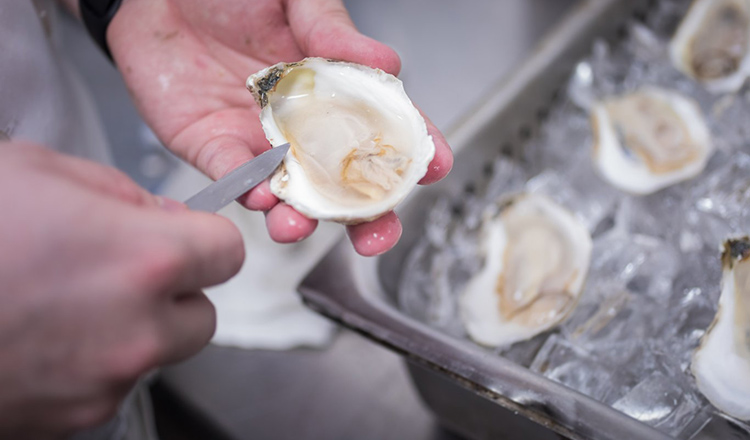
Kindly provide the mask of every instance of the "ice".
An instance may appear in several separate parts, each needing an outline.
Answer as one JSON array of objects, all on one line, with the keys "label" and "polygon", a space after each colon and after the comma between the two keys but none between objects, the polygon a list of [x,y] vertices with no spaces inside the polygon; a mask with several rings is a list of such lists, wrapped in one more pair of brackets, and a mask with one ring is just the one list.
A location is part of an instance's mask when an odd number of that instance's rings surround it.
[{"label": "ice", "polygon": [[674,234],[678,232],[684,222],[685,204],[684,198],[670,188],[651,195],[643,196],[634,196],[630,195],[624,196],[618,208],[616,221],[619,227],[628,233],[658,237],[665,240],[674,239]]},{"label": "ice", "polygon": [[746,124],[748,112],[750,108],[750,92],[744,90],[736,94],[717,97],[704,98],[704,112],[707,117],[709,127],[712,133],[720,133],[722,135],[714,138],[714,144],[717,149],[725,153],[729,153],[747,148],[750,140],[750,127]]},{"label": "ice", "polygon": [[609,215],[614,212],[617,201],[620,196],[615,190],[605,185],[600,184],[599,177],[594,174],[588,161],[569,173],[565,174],[552,170],[545,171],[529,180],[526,187],[527,191],[546,195],[573,213],[590,231],[594,231],[599,224]]},{"label": "ice", "polygon": [[673,35],[677,28],[690,3],[684,0],[661,0],[654,5],[654,10],[645,18],[645,24],[655,33],[664,39],[668,39]]},{"label": "ice", "polygon": [[[483,219],[499,199],[523,191],[547,195],[577,216],[591,232],[594,246],[586,283],[577,306],[561,324],[533,338],[492,351],[568,387],[581,392],[678,439],[750,439],[750,429],[746,424],[725,418],[699,394],[689,369],[693,353],[715,316],[720,290],[720,244],[726,237],[750,234],[750,86],[735,94],[713,95],[672,66],[667,45],[690,2],[679,0],[661,0],[645,18],[630,21],[620,42],[595,41],[590,55],[577,63],[562,97],[546,110],[546,118],[535,135],[525,141],[517,162],[501,156],[475,174],[483,177],[457,199],[439,199],[427,214],[425,237],[413,250],[406,263],[399,294],[400,305],[408,314],[455,337],[467,338],[455,304],[466,282],[482,265],[478,235]],[[598,174],[591,161],[592,136],[588,112],[597,101],[613,95],[632,91],[644,86],[657,86],[675,90],[696,100],[713,135],[715,151],[701,175],[645,196],[626,194],[608,184]]]},{"label": "ice", "polygon": [[549,331],[540,334],[529,340],[496,350],[498,354],[502,355],[505,358],[525,367],[529,368],[539,351],[548,339],[550,335]]},{"label": "ice", "polygon": [[589,346],[595,349],[601,346],[609,346],[613,343],[630,340],[642,340],[647,337],[654,334],[659,330],[658,326],[662,324],[661,320],[655,320],[645,307],[655,307],[653,301],[643,296],[636,295],[625,290],[614,290],[615,293],[599,303],[593,314],[579,325],[575,325],[577,320],[572,319],[564,324],[562,330],[570,339]]},{"label": "ice", "polygon": [[[550,110],[548,117],[537,136],[533,138],[523,147],[523,158],[531,173],[536,174],[545,169],[568,170],[579,164],[589,161],[592,143],[592,137],[589,118],[587,111],[579,109],[571,100],[566,100]],[[554,144],[554,148],[549,147]]]},{"label": "ice", "polygon": [[666,341],[670,342],[663,347],[664,352],[670,354],[670,360],[682,371],[687,372],[694,352],[698,346],[707,329],[713,320],[716,312],[716,304],[707,298],[700,288],[694,288],[684,293],[684,299],[682,304],[676,305],[674,310],[669,310],[666,314],[666,320],[670,324],[660,336]]},{"label": "ice", "polygon": [[499,157],[492,165],[490,169],[491,176],[487,184],[483,199],[487,205],[492,203],[503,196],[521,191],[529,177],[527,171],[521,168],[521,166],[505,157]]},{"label": "ice", "polygon": [[436,307],[432,304],[438,302],[437,295],[438,289],[434,288],[433,281],[431,274],[431,262],[429,258],[431,248],[429,244],[425,243],[419,243],[412,250],[405,264],[405,273],[409,276],[404,276],[401,281],[400,288],[400,293],[398,297],[400,307],[407,313],[423,322],[430,322],[429,318],[435,314],[432,309]]},{"label": "ice", "polygon": [[618,314],[628,301],[630,294],[622,288],[620,283],[612,282],[608,283],[600,282],[595,285],[591,282],[587,285],[578,304],[570,317],[562,323],[559,331],[569,339],[574,341],[584,335],[596,334],[600,331]]},{"label": "ice", "polygon": [[576,66],[568,83],[567,90],[568,95],[573,103],[582,109],[587,111],[591,109],[596,102],[598,101],[599,97],[595,95],[593,87],[594,78],[592,64],[587,61],[581,61]]},{"label": "ice", "polygon": [[[618,342],[598,349],[587,349],[556,335],[551,335],[540,350],[530,368],[550,379],[612,406],[626,414],[671,435],[678,435],[690,425],[702,425],[707,415],[703,410],[705,402],[690,386],[687,378],[663,355],[653,352],[649,342],[643,341]],[[628,370],[614,370],[613,365],[629,364]]]},{"label": "ice", "polygon": [[655,371],[612,405],[616,409],[665,433],[672,435],[677,435],[692,421],[702,406],[700,398],[691,392],[684,392],[685,386],[678,377],[661,371]]},{"label": "ice", "polygon": [[557,335],[553,335],[548,338],[531,365],[530,369],[566,386],[602,402],[610,401],[613,395],[618,394],[619,390],[612,386],[615,379],[615,372],[606,365],[600,362],[592,355],[583,349],[574,345]]},{"label": "ice", "polygon": [[446,199],[439,199],[430,211],[429,217],[430,221],[426,224],[425,235],[430,244],[437,248],[442,248],[447,245],[449,229],[453,221],[453,213],[451,203]]},{"label": "ice", "polygon": [[459,337],[466,335],[458,316],[457,295],[462,289],[471,274],[477,271],[478,264],[476,255],[476,251],[472,251],[470,258],[462,258],[461,247],[455,252],[434,252],[434,248],[426,244],[420,244],[411,253],[405,265],[404,275],[400,284],[399,305],[404,311],[421,321],[440,329],[449,334]]},{"label": "ice", "polygon": [[731,157],[726,163],[705,177],[693,190],[692,197],[695,202],[695,207],[699,212],[707,214],[723,225],[729,233],[744,234],[750,233],[750,158],[747,154],[738,152]]},{"label": "ice", "polygon": [[595,299],[604,298],[613,285],[621,289],[627,289],[638,295],[646,296],[660,303],[666,303],[672,293],[672,281],[680,266],[681,256],[670,243],[659,238],[638,234],[627,233],[618,226],[595,241],[592,260],[588,277],[589,289],[598,290],[600,282],[609,287],[595,293]]}]

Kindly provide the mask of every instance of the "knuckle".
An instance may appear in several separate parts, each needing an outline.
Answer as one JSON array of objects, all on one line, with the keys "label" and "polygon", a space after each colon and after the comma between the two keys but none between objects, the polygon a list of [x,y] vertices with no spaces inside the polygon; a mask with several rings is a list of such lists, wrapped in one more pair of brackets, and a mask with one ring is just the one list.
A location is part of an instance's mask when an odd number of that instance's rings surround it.
[{"label": "knuckle", "polygon": [[232,272],[230,276],[237,273],[242,266],[245,258],[245,248],[242,235],[237,227],[229,220],[223,218],[221,219],[225,224],[223,237],[219,251],[226,261],[227,272]]},{"label": "knuckle", "polygon": [[233,151],[239,142],[231,136],[220,136],[211,140],[204,145],[191,160],[199,169],[206,170],[210,177],[217,179],[224,175],[236,166],[233,160]]},{"label": "knuckle", "polygon": [[182,314],[178,324],[174,326],[168,334],[170,341],[166,346],[165,356],[163,360],[165,364],[181,361],[197,353],[210,342],[216,328],[216,311],[214,306],[202,292],[193,292],[178,300],[186,302],[180,309]]},{"label": "knuckle", "polygon": [[158,366],[161,356],[162,348],[157,336],[145,335],[137,338],[128,344],[113,351],[108,359],[107,376],[111,385],[116,386],[133,383],[141,376],[157,366]]},{"label": "knuckle", "polygon": [[191,334],[190,341],[185,347],[185,355],[191,356],[197,353],[209,343],[215,332],[216,326],[216,312],[215,308],[212,304],[205,296],[201,295],[201,302],[199,314],[195,315],[190,330],[185,332]]},{"label": "knuckle", "polygon": [[115,197],[122,201],[134,204],[141,204],[145,202],[146,198],[146,192],[141,188],[125,174],[117,170],[112,170],[110,183]]},{"label": "knuckle", "polygon": [[156,244],[151,247],[140,260],[137,276],[144,291],[153,293],[156,292],[162,292],[177,284],[184,271],[185,266],[187,262],[184,254],[174,247],[166,244]]}]

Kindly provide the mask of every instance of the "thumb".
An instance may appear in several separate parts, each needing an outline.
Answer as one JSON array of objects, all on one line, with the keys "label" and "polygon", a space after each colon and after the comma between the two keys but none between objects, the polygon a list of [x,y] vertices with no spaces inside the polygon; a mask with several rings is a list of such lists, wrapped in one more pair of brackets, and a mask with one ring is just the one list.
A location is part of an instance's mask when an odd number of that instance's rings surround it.
[{"label": "thumb", "polygon": [[357,30],[341,0],[288,0],[287,9],[289,23],[295,39],[305,55],[349,61],[381,69],[394,75],[399,73],[401,64],[398,56],[395,51],[386,45],[364,35]]}]

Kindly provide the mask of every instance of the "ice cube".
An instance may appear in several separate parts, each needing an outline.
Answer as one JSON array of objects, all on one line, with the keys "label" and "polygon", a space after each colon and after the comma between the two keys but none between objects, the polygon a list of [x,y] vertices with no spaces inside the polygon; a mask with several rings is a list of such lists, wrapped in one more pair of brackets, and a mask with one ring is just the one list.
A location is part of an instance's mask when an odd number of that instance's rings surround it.
[{"label": "ice cube", "polygon": [[616,409],[667,434],[677,435],[688,425],[699,412],[702,406],[702,402],[694,393],[690,392],[680,380],[662,371],[655,371],[647,377],[611,406]]},{"label": "ice cube", "polygon": [[592,289],[597,289],[599,284],[605,284],[601,295],[605,295],[613,286],[618,285],[634,293],[646,295],[661,303],[667,302],[672,293],[672,280],[680,267],[681,259],[679,254],[669,242],[658,238],[639,234],[630,234],[620,229],[616,226],[613,230],[595,240],[592,256],[592,262],[588,279]]},{"label": "ice cube", "polygon": [[551,335],[538,353],[530,367],[530,369],[566,386],[605,403],[610,396],[618,391],[613,385],[615,372],[607,366],[599,362],[590,354],[583,349],[572,344],[557,335]]},{"label": "ice cube", "polygon": [[743,153],[734,153],[726,163],[719,167],[703,179],[701,183],[695,187],[690,196],[699,212],[711,215],[721,220],[725,223],[729,233],[744,234],[750,233],[750,156]]},{"label": "ice cube", "polygon": [[605,185],[601,185],[599,177],[594,174],[590,163],[586,162],[572,169],[566,173],[562,173],[555,170],[546,170],[528,181],[526,188],[530,192],[546,195],[565,207],[584,223],[590,231],[594,231],[601,222],[609,215],[613,213],[620,193]]}]

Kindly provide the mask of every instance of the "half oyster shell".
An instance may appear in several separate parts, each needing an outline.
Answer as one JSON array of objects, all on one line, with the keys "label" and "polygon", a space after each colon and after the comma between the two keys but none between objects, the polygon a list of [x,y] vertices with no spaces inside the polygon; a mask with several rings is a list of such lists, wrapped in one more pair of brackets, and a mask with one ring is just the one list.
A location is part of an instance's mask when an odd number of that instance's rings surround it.
[{"label": "half oyster shell", "polygon": [[594,141],[592,154],[595,167],[604,178],[617,188],[633,194],[649,194],[671,185],[691,178],[702,172],[713,150],[709,129],[696,102],[674,91],[653,87],[644,87],[634,92],[610,98],[596,104],[592,109],[591,118]]},{"label": "half oyster shell", "polygon": [[590,234],[580,221],[563,208],[546,197],[534,194],[519,194],[501,202],[497,210],[486,215],[482,224],[481,241],[484,266],[468,283],[459,300],[462,320],[470,337],[480,344],[490,346],[505,346],[531,337],[554,326],[566,317],[577,304],[588,271],[592,247]]},{"label": "half oyster shell", "polygon": [[722,287],[718,310],[715,318],[694,354],[691,368],[699,389],[716,408],[733,417],[743,420],[750,420],[750,237],[726,240],[723,246],[722,261],[723,266]]},{"label": "half oyster shell", "polygon": [[695,0],[679,27],[670,44],[670,55],[674,65],[685,74],[704,84],[707,89],[714,93],[735,92],[741,87],[750,73],[750,0]]},{"label": "half oyster shell", "polygon": [[246,84],[261,108],[260,119],[266,136],[273,146],[291,142],[290,151],[271,180],[271,191],[301,213],[311,218],[351,224],[372,220],[388,212],[407,196],[425,174],[435,152],[435,147],[424,120],[405,93],[401,81],[381,70],[351,63],[317,58],[308,58],[298,62],[277,64],[250,76]]}]

